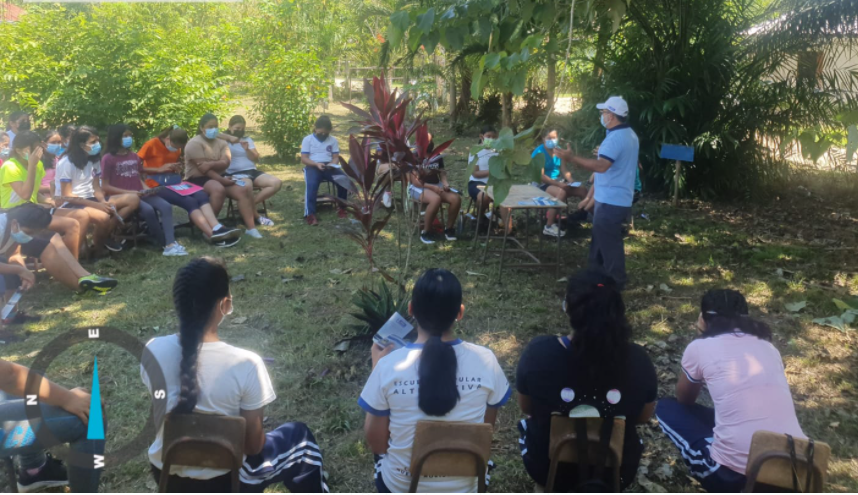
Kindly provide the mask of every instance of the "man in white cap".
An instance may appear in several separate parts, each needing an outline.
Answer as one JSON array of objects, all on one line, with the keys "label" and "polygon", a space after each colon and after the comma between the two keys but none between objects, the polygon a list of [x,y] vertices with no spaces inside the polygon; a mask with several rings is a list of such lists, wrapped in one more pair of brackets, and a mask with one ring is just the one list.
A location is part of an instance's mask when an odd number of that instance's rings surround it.
[{"label": "man in white cap", "polygon": [[600,145],[596,159],[574,155],[570,149],[558,151],[561,156],[585,169],[595,172],[594,192],[595,206],[589,262],[590,266],[600,268],[615,279],[620,288],[624,287],[627,280],[623,239],[623,225],[631,213],[639,151],[638,137],[627,122],[629,113],[626,101],[618,96],[612,96],[606,102],[595,105],[601,112],[600,122],[607,130],[607,136]]}]

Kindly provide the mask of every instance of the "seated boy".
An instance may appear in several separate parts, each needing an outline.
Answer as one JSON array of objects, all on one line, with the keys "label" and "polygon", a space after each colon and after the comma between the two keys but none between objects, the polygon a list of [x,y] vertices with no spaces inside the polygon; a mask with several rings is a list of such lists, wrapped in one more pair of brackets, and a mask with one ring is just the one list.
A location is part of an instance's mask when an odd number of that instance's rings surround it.
[{"label": "seated boy", "polygon": [[[44,488],[69,485],[73,492],[86,493],[97,493],[101,471],[71,466],[68,473],[60,461],[54,459],[43,450],[53,445],[41,445],[33,430],[40,425],[31,425],[28,420],[23,398],[0,402],[0,439],[0,457],[18,456],[19,464],[17,487],[19,492],[28,492]],[[46,379],[41,380],[37,395],[41,406],[44,426],[49,429],[57,441],[71,444],[71,449],[89,455],[104,454],[104,442],[86,440],[90,401],[90,394],[79,388],[69,390]],[[29,369],[17,364],[0,360],[0,391],[16,397],[24,397]]]},{"label": "seated boy", "polygon": [[[339,152],[338,141],[331,135],[332,123],[328,116],[323,115],[318,118],[314,126],[314,133],[305,137],[302,142],[301,153],[301,163],[305,166],[304,171],[306,187],[305,192],[305,218],[308,225],[312,226],[319,224],[316,215],[316,203],[319,187],[321,183],[326,181],[335,183],[338,198],[346,200],[348,191],[334,180],[335,176],[344,175],[339,164]],[[346,211],[342,208],[338,208],[338,218],[346,218]]]}]

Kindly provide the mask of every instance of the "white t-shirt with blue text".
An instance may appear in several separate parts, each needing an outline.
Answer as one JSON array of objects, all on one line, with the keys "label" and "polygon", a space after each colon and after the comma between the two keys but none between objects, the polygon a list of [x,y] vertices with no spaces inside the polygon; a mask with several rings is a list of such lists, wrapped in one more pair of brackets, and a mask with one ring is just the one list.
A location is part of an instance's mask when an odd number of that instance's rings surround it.
[{"label": "white t-shirt with blue text", "polygon": [[612,163],[611,167],[603,173],[596,173],[594,184],[595,189],[594,200],[600,203],[623,207],[631,207],[633,202],[634,188],[639,152],[639,141],[637,135],[628,124],[622,124],[607,131],[606,137],[599,147],[598,156]]},{"label": "white t-shirt with blue text", "polygon": [[326,163],[333,167],[340,168],[339,163],[332,163],[332,155],[339,152],[338,140],[330,134],[324,141],[319,141],[315,134],[310,134],[303,139],[301,149],[302,155],[309,155],[309,159],[318,163]]},{"label": "white t-shirt with blue text", "polygon": [[[423,344],[412,344],[394,351],[380,360],[370,376],[360,396],[358,403],[366,412],[378,416],[389,416],[390,437],[387,454],[382,460],[380,469],[384,483],[394,493],[408,492],[410,485],[410,466],[413,441],[417,422],[422,420],[435,421],[483,423],[487,407],[500,407],[508,401],[512,391],[505,375],[494,354],[487,348],[457,339],[449,343],[455,350],[457,361],[457,384],[460,396],[459,402],[447,415],[440,417],[427,415],[419,408],[418,401],[419,378],[418,371]],[[460,493],[477,491],[476,477],[422,477],[418,491],[425,492]]]}]

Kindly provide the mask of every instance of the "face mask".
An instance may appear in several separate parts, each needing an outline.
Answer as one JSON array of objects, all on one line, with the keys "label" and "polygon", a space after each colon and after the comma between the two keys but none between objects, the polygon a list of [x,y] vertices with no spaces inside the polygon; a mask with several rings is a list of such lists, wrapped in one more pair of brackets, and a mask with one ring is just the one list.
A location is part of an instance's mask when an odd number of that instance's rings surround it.
[{"label": "face mask", "polygon": [[549,139],[545,141],[545,147],[548,149],[553,149],[557,147],[558,141],[557,139]]},{"label": "face mask", "polygon": [[318,140],[323,142],[324,141],[329,137],[329,134],[325,133],[317,133],[316,136]]},{"label": "face mask", "polygon": [[28,161],[29,159],[30,154],[28,153],[24,153],[23,152],[22,157],[24,161]]},{"label": "face mask", "polygon": [[605,115],[603,114],[601,115],[600,116],[600,122],[603,127],[606,128],[608,127],[605,119]]},{"label": "face mask", "polygon": [[14,242],[18,244],[25,244],[30,242],[34,239],[32,237],[20,230],[17,232],[12,232],[11,237]]},{"label": "face mask", "polygon": [[483,140],[483,144],[488,147],[490,148],[493,144],[494,143],[494,139],[492,138],[484,138]]},{"label": "face mask", "polygon": [[130,148],[133,144],[133,138],[129,136],[130,137],[123,137],[122,140],[122,146],[125,148]]},{"label": "face mask", "polygon": [[24,121],[19,124],[19,132],[22,131],[27,131],[31,129],[31,125],[29,121]]},{"label": "face mask", "polygon": [[7,148],[3,148],[5,149],[0,150],[0,157],[4,158],[9,158],[10,154],[10,150]]},{"label": "face mask", "polygon": [[65,150],[62,144],[48,144],[46,148],[46,151],[51,154],[58,156],[62,154]]},{"label": "face mask", "polygon": [[245,131],[243,130],[237,130],[232,132],[232,135],[238,138],[242,138],[245,134]]},{"label": "face mask", "polygon": [[219,132],[217,128],[209,128],[205,130],[205,134],[206,138],[211,139],[215,139],[217,136]]},{"label": "face mask", "polygon": [[100,142],[98,142],[92,145],[91,144],[91,148],[88,152],[89,156],[94,156],[99,154],[102,148]]},{"label": "face mask", "polygon": [[170,152],[174,152],[178,151],[178,148],[176,148],[170,145],[166,145],[166,147]]}]

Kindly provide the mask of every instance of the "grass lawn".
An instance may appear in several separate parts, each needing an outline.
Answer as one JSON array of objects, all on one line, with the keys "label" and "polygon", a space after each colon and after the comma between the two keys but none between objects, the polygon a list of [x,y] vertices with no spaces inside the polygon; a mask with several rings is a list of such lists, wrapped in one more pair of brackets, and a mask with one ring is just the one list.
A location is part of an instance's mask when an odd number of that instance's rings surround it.
[{"label": "grass lawn", "polygon": [[[682,350],[693,337],[700,296],[707,288],[728,287],[741,290],[753,305],[752,314],[770,323],[776,335],[775,344],[783,355],[800,422],[808,436],[831,444],[830,491],[858,491],[858,407],[856,333],[812,324],[811,319],[839,314],[833,297],[858,307],[858,261],[855,245],[858,222],[844,213],[845,206],[795,193],[764,206],[686,202],[678,209],[651,197],[636,206],[637,221],[626,244],[631,286],[624,296],[637,341],[646,345],[658,370],[661,396],[672,395]],[[354,345],[344,354],[332,350],[337,341],[350,336],[352,293],[367,283],[365,258],[360,248],[343,234],[351,222],[337,219],[333,209],[321,209],[319,227],[308,227],[302,222],[303,179],[299,165],[274,164],[270,157],[262,168],[284,180],[284,189],[269,205],[276,227],[262,229],[264,240],[244,239],[233,249],[217,250],[181,231],[180,239],[192,256],[214,255],[226,258],[231,275],[245,278],[232,284],[235,312],[221,328],[221,339],[274,360],[267,364],[279,398],[267,409],[267,427],[291,420],[305,421],[315,433],[323,451],[331,489],[338,492],[372,492],[372,457],[363,440],[363,414],[355,402],[370,371],[369,344]],[[12,330],[27,339],[0,346],[0,358],[27,365],[46,342],[67,329],[89,325],[113,326],[144,340],[177,330],[170,291],[174,272],[190,258],[166,258],[152,247],[141,247],[97,262],[89,269],[121,280],[118,289],[104,297],[78,298],[41,273],[36,290],[25,296],[22,307],[44,317],[41,322]],[[468,241],[427,246],[415,242],[408,276],[412,280],[427,267],[447,267],[459,276],[465,289],[466,316],[457,328],[462,338],[492,348],[512,381],[519,354],[532,337],[569,331],[559,305],[565,286],[551,271],[508,271],[501,287],[496,282],[497,256],[483,265]],[[102,392],[109,421],[108,445],[118,445],[136,435],[146,417],[148,397],[133,358],[117,348],[86,344],[69,349],[48,369],[48,377],[70,387],[90,384],[93,352],[98,354]],[[642,470],[647,471],[633,490],[695,491],[676,451],[653,422],[639,428],[646,444]],[[516,427],[520,414],[514,399],[500,412],[493,453],[498,468],[492,476],[490,492],[525,492],[534,490],[519,459]],[[107,471],[102,479],[103,492],[156,491],[143,451],[135,461]],[[581,228],[567,236],[562,248],[567,272],[586,265],[589,232]],[[476,138],[458,139],[446,161],[454,184],[465,190],[467,149]],[[396,222],[391,222],[377,248],[376,263],[397,273]],[[346,149],[347,118],[342,110],[332,109],[342,149]],[[808,302],[801,312],[789,312],[785,303]]]}]

